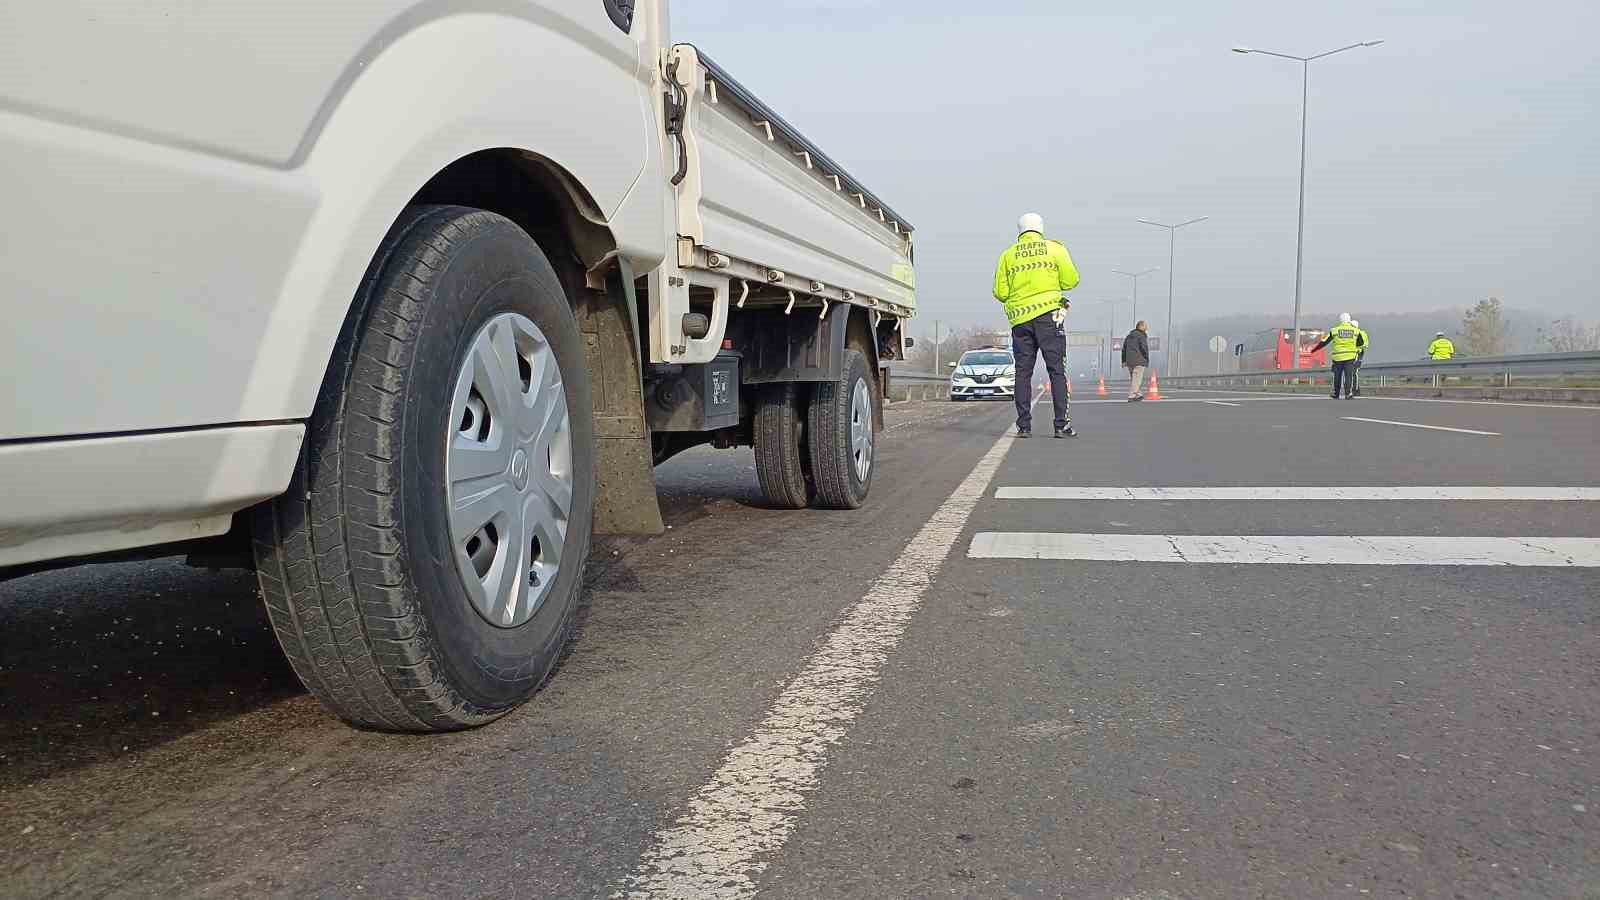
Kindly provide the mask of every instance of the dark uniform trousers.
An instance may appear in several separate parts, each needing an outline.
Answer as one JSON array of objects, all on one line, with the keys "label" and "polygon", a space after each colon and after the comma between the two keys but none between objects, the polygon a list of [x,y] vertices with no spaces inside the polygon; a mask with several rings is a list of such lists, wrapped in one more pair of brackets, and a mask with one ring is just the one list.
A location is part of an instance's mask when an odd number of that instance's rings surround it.
[{"label": "dark uniform trousers", "polygon": [[1064,366],[1066,339],[1064,320],[1058,324],[1053,311],[1012,327],[1013,350],[1016,364],[1015,398],[1017,410],[1017,425],[1020,430],[1032,431],[1032,401],[1033,377],[1037,356],[1043,355],[1050,381],[1054,415],[1054,425],[1058,430],[1070,426],[1070,408]]},{"label": "dark uniform trousers", "polygon": [[1341,397],[1341,389],[1344,396],[1352,396],[1355,390],[1357,373],[1359,363],[1357,359],[1337,360],[1332,363],[1332,397],[1337,398]]}]

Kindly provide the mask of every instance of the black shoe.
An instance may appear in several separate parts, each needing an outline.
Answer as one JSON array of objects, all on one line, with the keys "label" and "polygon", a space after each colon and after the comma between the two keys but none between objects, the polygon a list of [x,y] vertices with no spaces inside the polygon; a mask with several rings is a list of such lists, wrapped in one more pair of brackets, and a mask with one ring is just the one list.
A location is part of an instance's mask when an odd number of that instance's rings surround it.
[{"label": "black shoe", "polygon": [[1052,437],[1059,439],[1070,438],[1075,438],[1078,436],[1076,431],[1069,425],[1064,428],[1056,428]]},{"label": "black shoe", "polygon": [[1139,394],[1132,397],[1128,398],[1128,402],[1137,402],[1141,401],[1145,399],[1143,395]]},{"label": "black shoe", "polygon": [[1021,429],[1019,428],[1016,435],[1017,439],[1026,439],[1031,438],[1032,434],[1030,429]]}]

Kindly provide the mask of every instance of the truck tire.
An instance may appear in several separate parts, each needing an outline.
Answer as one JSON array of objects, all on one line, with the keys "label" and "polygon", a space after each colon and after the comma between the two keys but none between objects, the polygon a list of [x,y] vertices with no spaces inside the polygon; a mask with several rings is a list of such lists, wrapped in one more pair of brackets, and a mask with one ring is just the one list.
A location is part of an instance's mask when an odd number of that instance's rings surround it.
[{"label": "truck tire", "polygon": [[758,479],[765,499],[776,508],[799,509],[807,507],[814,499],[816,491],[805,441],[805,414],[800,405],[802,385],[791,382],[765,385],[759,392],[754,420],[754,449]]},{"label": "truck tire", "polygon": [[822,508],[853,509],[862,505],[870,488],[875,452],[873,383],[864,353],[846,348],[840,380],[817,383],[809,411],[808,424],[809,448],[816,486],[816,504]]},{"label": "truck tire", "polygon": [[313,694],[340,718],[362,728],[420,732],[460,729],[490,722],[530,698],[555,665],[572,626],[589,547],[595,497],[593,425],[583,343],[571,306],[545,254],[519,226],[500,215],[464,207],[422,206],[409,208],[385,238],[352,305],[322,387],[290,490],[254,511],[253,532],[260,586],[277,636],[297,674]]}]

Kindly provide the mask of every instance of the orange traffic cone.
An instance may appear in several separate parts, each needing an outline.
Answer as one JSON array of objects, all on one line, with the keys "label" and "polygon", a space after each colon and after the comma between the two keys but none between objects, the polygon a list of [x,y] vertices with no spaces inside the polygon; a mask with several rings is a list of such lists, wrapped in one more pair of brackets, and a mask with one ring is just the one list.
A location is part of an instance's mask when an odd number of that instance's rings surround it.
[{"label": "orange traffic cone", "polygon": [[1097,396],[1103,397],[1107,396],[1107,391],[1105,381],[1103,375],[1099,379],[1097,391]]},{"label": "orange traffic cone", "polygon": [[1161,400],[1159,392],[1157,377],[1153,371],[1151,377],[1149,391],[1145,396],[1147,400]]}]

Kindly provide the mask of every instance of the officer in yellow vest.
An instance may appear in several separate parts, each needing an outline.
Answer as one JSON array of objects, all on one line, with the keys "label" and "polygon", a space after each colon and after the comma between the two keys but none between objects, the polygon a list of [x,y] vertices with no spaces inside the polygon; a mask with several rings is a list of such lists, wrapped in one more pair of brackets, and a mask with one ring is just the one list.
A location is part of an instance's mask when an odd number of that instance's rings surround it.
[{"label": "officer in yellow vest", "polygon": [[1440,331],[1429,345],[1427,352],[1430,359],[1437,360],[1448,360],[1453,358],[1455,351],[1453,344],[1446,336],[1444,332]]},{"label": "officer in yellow vest", "polygon": [[1032,379],[1037,356],[1043,354],[1049,376],[1054,410],[1054,437],[1063,438],[1078,436],[1071,425],[1069,402],[1064,366],[1066,348],[1065,315],[1069,303],[1064,294],[1079,285],[1080,277],[1066,248],[1061,243],[1044,239],[1044,222],[1038,214],[1028,213],[1018,219],[1018,240],[1000,256],[994,280],[993,297],[1002,303],[1011,328],[1016,370],[1015,394],[1018,438],[1032,437]]},{"label": "officer in yellow vest", "polygon": [[1360,370],[1364,362],[1365,353],[1370,349],[1370,337],[1360,325],[1359,321],[1352,319],[1351,324],[1360,331],[1361,346],[1354,364],[1352,375],[1354,386],[1352,393],[1357,397],[1361,396],[1361,387]]},{"label": "officer in yellow vest", "polygon": [[1332,344],[1331,358],[1333,363],[1332,398],[1339,399],[1343,395],[1347,399],[1353,396],[1356,362],[1365,344],[1363,332],[1352,323],[1349,313],[1342,313],[1339,321],[1320,342],[1312,348],[1312,353],[1327,345]]}]

